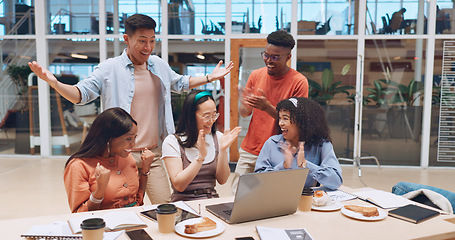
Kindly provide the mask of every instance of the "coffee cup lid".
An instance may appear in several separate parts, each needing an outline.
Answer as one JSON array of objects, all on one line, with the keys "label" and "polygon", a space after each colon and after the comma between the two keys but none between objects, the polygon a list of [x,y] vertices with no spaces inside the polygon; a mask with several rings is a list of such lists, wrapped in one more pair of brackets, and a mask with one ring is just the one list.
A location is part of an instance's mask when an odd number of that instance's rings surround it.
[{"label": "coffee cup lid", "polygon": [[313,189],[309,188],[304,188],[302,192],[302,195],[313,195]]},{"label": "coffee cup lid", "polygon": [[172,214],[178,211],[177,210],[177,209],[175,205],[173,204],[162,204],[157,207],[157,213],[160,214]]},{"label": "coffee cup lid", "polygon": [[103,219],[101,218],[91,218],[83,221],[80,226],[82,230],[93,230],[103,228],[105,227],[105,223]]}]

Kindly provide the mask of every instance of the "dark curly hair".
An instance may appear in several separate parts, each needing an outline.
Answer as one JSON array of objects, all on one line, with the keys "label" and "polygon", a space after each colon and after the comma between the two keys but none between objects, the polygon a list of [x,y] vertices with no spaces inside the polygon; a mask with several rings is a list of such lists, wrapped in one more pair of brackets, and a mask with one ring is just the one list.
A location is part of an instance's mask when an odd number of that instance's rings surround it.
[{"label": "dark curly hair", "polygon": [[[332,142],[331,138],[329,134],[329,130],[328,123],[325,116],[325,113],[321,106],[317,102],[313,100],[308,98],[298,97],[291,97],[297,100],[297,107],[288,99],[283,100],[278,103],[276,109],[278,113],[281,111],[289,111],[291,123],[295,123],[298,127],[299,131],[299,141],[305,141],[305,144],[314,145],[322,145],[325,141]],[[282,132],[277,119],[276,123],[277,129],[279,134],[283,133]]]},{"label": "dark curly hair", "polygon": [[295,45],[295,41],[292,35],[283,30],[278,30],[271,33],[267,36],[267,43],[270,44],[277,46],[279,46],[291,49],[292,50],[293,49]]}]

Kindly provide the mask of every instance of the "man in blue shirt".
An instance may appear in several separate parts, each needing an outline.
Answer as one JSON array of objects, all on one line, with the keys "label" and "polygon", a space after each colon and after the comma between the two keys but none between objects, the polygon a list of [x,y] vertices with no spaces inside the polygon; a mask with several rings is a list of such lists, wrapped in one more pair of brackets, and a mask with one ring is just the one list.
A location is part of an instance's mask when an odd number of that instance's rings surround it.
[{"label": "man in blue shirt", "polygon": [[76,104],[85,104],[92,101],[101,96],[103,110],[114,107],[121,107],[133,116],[138,123],[138,135],[136,141],[136,149],[132,149],[133,155],[141,167],[141,156],[144,151],[152,150],[155,155],[155,159],[149,172],[144,173],[139,169],[140,174],[150,174],[146,191],[153,205],[170,201],[170,192],[169,181],[161,159],[161,142],[169,134],[174,134],[174,125],[171,104],[171,90],[180,93],[224,77],[229,73],[233,66],[232,61],[224,68],[220,68],[222,61],[220,61],[212,73],[201,77],[193,77],[180,75],[174,72],[167,63],[157,56],[151,55],[155,46],[155,32],[156,22],[148,16],[141,14],[134,14],[125,21],[125,33],[123,37],[127,47],[120,56],[101,62],[89,76],[75,85],[69,85],[59,82],[51,72],[43,68],[35,61],[29,63],[30,68],[42,79],[68,100]]}]

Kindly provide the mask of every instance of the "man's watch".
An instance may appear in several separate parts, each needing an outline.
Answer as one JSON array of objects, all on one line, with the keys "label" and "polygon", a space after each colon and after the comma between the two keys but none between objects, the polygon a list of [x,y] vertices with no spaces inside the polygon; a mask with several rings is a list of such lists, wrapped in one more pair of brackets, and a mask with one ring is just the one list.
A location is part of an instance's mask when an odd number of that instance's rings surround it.
[{"label": "man's watch", "polygon": [[151,171],[149,170],[148,172],[144,173],[141,172],[141,175],[146,176],[150,175]]}]

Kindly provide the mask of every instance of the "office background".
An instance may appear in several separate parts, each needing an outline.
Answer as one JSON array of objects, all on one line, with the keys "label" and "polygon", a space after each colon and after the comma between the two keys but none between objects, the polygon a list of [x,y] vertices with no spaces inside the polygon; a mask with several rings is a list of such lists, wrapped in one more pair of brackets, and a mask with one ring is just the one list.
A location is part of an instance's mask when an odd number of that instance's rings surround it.
[{"label": "office background", "polygon": [[[249,119],[240,118],[233,110],[238,103],[236,89],[244,85],[251,71],[264,65],[260,56],[267,34],[278,29],[284,29],[293,35],[297,42],[290,65],[310,79],[311,97],[324,105],[331,128],[335,150],[338,157],[353,158],[357,152],[361,156],[375,156],[382,165],[415,166],[455,166],[450,156],[438,161],[440,107],[441,99],[444,44],[455,40],[455,10],[452,1],[397,0],[381,1],[328,0],[324,1],[304,0],[275,1],[233,0],[224,1],[212,0],[172,0],[168,1],[148,0],[79,0],[58,0],[36,1],[5,0],[0,2],[0,48],[3,65],[0,74],[0,156],[12,157],[30,155],[47,157],[71,154],[78,148],[99,108],[99,100],[87,106],[76,106],[61,98],[42,81],[36,81],[23,66],[29,61],[35,60],[47,67],[63,82],[73,84],[87,76],[100,61],[119,55],[126,46],[122,39],[124,19],[135,13],[147,14],[157,21],[157,45],[153,54],[161,56],[177,73],[201,76],[210,73],[219,60],[229,61],[235,58],[238,69],[227,77],[225,81],[203,86],[216,94],[222,116],[218,123],[219,128],[240,124],[243,128],[238,145],[247,131]],[[177,121],[184,95],[173,94],[174,115]],[[407,9],[401,20],[393,14],[403,8]],[[377,164],[369,159],[361,160],[362,164]],[[231,162],[236,160],[235,149],[231,151]],[[453,92],[450,86],[446,90]]]}]

